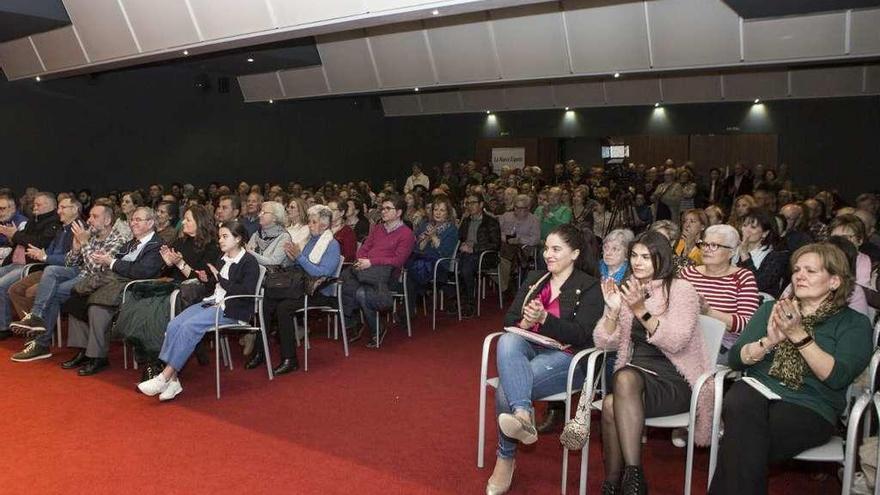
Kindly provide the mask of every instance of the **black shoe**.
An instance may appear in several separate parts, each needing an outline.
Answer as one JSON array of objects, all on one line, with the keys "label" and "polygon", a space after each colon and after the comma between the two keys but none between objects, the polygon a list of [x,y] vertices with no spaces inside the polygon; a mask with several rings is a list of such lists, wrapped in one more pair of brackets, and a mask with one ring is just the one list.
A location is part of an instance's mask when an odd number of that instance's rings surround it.
[{"label": "black shoe", "polygon": [[617,495],[619,492],[619,485],[606,480],[603,483],[601,487],[601,495]]},{"label": "black shoe", "polygon": [[551,402],[547,410],[541,423],[536,428],[538,434],[543,434],[557,431],[563,422],[564,410],[564,405],[555,402]]},{"label": "black shoe", "polygon": [[62,363],[61,366],[64,369],[71,369],[78,368],[82,366],[88,362],[89,358],[87,358],[85,354],[85,350],[80,350],[73,358],[69,360]]},{"label": "black shoe", "polygon": [[384,339],[388,331],[387,326],[380,331],[378,337],[378,342],[377,340],[375,334],[366,345],[367,348],[375,349],[379,348]]},{"label": "black shoe", "polygon": [[620,491],[621,495],[647,495],[648,491],[647,484],[645,480],[643,471],[640,466],[625,466]]},{"label": "black shoe", "polygon": [[45,323],[41,317],[31,314],[27,314],[23,320],[12,322],[9,327],[15,327],[22,330],[36,332],[43,332],[46,330]]},{"label": "black shoe", "polygon": [[471,319],[476,317],[476,314],[475,307],[471,305],[467,305],[462,307],[461,315],[462,319]]},{"label": "black shoe", "polygon": [[30,340],[25,346],[23,350],[15,354],[11,358],[11,360],[17,362],[28,362],[43,359],[50,358],[52,355],[48,348],[40,345],[34,340]]},{"label": "black shoe", "polygon": [[4,340],[12,336],[12,332],[8,329],[2,329],[4,330],[0,330],[0,341]]},{"label": "black shoe", "polygon": [[164,366],[160,361],[151,361],[141,365],[142,369],[141,379],[139,383],[150,380],[155,377],[162,373]]},{"label": "black shoe", "polygon": [[273,375],[280,375],[290,373],[298,370],[299,369],[297,360],[294,358],[290,359],[283,359],[280,365],[273,370]]},{"label": "black shoe", "polygon": [[245,365],[245,369],[253,369],[265,363],[264,354],[262,350],[254,350],[250,358]]},{"label": "black shoe", "polygon": [[353,343],[361,339],[363,335],[364,327],[363,325],[359,325],[346,330],[347,335],[349,344]]},{"label": "black shoe", "polygon": [[78,376],[90,376],[98,373],[109,367],[109,362],[107,358],[92,358],[88,363],[78,370]]}]

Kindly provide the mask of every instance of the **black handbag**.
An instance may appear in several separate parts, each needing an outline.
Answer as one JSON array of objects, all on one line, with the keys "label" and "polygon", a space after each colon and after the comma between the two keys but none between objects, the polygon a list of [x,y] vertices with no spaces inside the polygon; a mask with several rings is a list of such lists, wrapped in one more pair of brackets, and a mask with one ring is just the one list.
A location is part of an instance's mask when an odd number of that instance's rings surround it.
[{"label": "black handbag", "polygon": [[288,268],[277,268],[266,273],[263,284],[265,297],[275,299],[292,299],[304,297],[304,279],[306,275],[303,269],[298,264]]}]

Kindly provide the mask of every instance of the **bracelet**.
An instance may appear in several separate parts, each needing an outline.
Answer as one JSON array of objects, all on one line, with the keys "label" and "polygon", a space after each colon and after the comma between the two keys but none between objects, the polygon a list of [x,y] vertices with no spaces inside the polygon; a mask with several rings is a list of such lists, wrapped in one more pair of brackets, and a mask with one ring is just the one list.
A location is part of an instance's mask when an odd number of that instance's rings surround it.
[{"label": "bracelet", "polygon": [[806,347],[812,343],[814,342],[814,340],[812,336],[808,335],[805,338],[797,342],[793,342],[794,347],[798,350],[800,350]]}]

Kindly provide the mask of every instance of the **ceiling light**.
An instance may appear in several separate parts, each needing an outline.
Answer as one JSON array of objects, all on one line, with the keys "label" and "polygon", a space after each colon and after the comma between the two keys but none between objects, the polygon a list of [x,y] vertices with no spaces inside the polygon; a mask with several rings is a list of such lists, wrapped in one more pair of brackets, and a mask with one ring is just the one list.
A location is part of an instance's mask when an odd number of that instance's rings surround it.
[{"label": "ceiling light", "polygon": [[420,89],[417,87],[415,87],[414,90],[415,92],[419,92]]},{"label": "ceiling light", "polygon": [[487,110],[486,113],[487,115],[491,114],[491,111]]},{"label": "ceiling light", "polygon": [[274,100],[273,99],[269,99],[268,102],[269,104],[273,104],[274,102]]},{"label": "ceiling light", "polygon": [[754,101],[755,104],[759,104],[760,103],[760,99],[756,98]]},{"label": "ceiling light", "polygon": [[432,12],[431,11],[432,15],[436,16],[440,14],[439,10],[435,9]]},{"label": "ceiling light", "polygon": [[614,78],[618,78],[620,77],[620,73],[619,72],[615,72],[613,75]]},{"label": "ceiling light", "polygon": [[36,76],[35,78],[36,82],[40,82],[41,81],[41,77],[40,76]]},{"label": "ceiling light", "polygon": [[654,105],[655,108],[658,108],[662,105],[658,102],[657,101]]},{"label": "ceiling light", "polygon": [[566,106],[565,109],[565,111],[569,111],[570,109],[570,108]]},{"label": "ceiling light", "polygon": [[249,63],[253,63],[254,61],[254,59],[252,58],[247,58],[247,62]]},{"label": "ceiling light", "polygon": [[188,50],[183,50],[182,54],[184,55],[188,55],[189,54]]}]

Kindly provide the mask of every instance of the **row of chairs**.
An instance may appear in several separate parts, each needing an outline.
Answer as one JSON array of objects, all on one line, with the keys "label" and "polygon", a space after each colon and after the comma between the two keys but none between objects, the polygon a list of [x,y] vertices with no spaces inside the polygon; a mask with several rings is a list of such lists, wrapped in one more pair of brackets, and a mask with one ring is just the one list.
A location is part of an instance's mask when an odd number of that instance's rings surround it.
[{"label": "row of chairs", "polygon": [[[846,439],[836,436],[824,445],[809,449],[796,456],[796,460],[811,462],[834,462],[844,465],[843,486],[842,494],[849,495],[852,484],[858,433],[867,407],[873,403],[880,418],[880,394],[876,394],[876,375],[880,360],[880,347],[875,347],[868,371],[868,384],[861,390],[855,385],[851,386],[848,393],[850,407],[846,410],[843,418],[847,426]],[[725,326],[719,321],[701,314],[698,325],[700,330],[705,335],[707,344],[707,360],[713,370],[698,378],[693,390],[699,390],[707,380],[714,380],[714,400],[712,436],[710,447],[708,481],[710,485],[717,464],[718,448],[722,431],[721,425],[722,395],[725,380],[739,378],[739,373],[716,363]],[[593,400],[599,391],[599,383],[604,375],[605,349],[590,348],[581,351],[574,356],[569,367],[566,391],[538,399],[538,401],[565,401],[566,418],[571,418],[571,403],[573,396],[581,391],[573,389],[573,375],[586,359],[587,393],[591,399],[593,410],[601,410],[601,400]],[[688,428],[684,491],[685,495],[691,494],[694,451],[694,428],[698,394],[693,393],[688,413],[645,419],[645,426],[663,428]],[[484,340],[482,351],[478,417],[477,468],[484,468],[487,403],[486,399],[487,389],[498,387],[498,377],[488,377],[488,362],[492,344],[503,332],[489,334]],[[587,470],[589,459],[589,442],[581,451],[579,494],[585,494],[587,490]],[[563,446],[561,493],[566,494],[569,450]],[[880,322],[874,328],[874,340],[875,346],[880,335]],[[869,414],[863,428],[865,435],[871,430]]]}]

